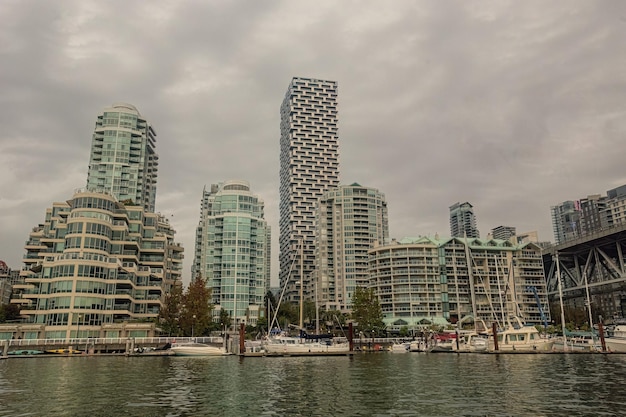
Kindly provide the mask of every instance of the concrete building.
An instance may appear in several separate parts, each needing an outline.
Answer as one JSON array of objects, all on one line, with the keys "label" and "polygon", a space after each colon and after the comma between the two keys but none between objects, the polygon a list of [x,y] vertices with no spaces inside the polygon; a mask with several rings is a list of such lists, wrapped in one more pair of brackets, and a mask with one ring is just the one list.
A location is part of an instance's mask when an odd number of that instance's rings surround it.
[{"label": "concrete building", "polygon": [[368,252],[375,242],[386,242],[389,236],[387,203],[384,194],[373,188],[365,187],[355,183],[351,185],[343,185],[325,192],[321,198],[316,213],[316,231],[315,236],[316,260],[315,281],[317,286],[313,290],[319,303],[320,308],[326,310],[336,310],[346,313],[350,312],[353,293],[357,286],[367,287],[369,283],[368,262]]},{"label": "concrete building", "polygon": [[[515,245],[509,241],[454,238],[442,238],[436,237],[407,238],[384,245],[379,245],[370,250],[370,285],[375,291],[380,301],[385,322],[390,330],[396,331],[405,326],[413,329],[434,324],[443,325],[467,319],[468,315],[476,317],[489,326],[494,322],[502,325],[503,319],[521,315],[526,324],[543,324],[543,317],[549,322],[550,316],[540,247],[533,243]],[[535,290],[540,301],[534,296]]]},{"label": "concrete building", "polygon": [[[180,281],[183,255],[183,248],[174,241],[174,231],[167,219],[158,214],[148,212],[141,206],[123,204],[110,194],[78,190],[69,201],[54,203],[46,212],[44,222],[33,228],[25,247],[24,267],[21,273],[22,282],[15,285],[11,302],[19,304],[28,329],[20,334],[25,338],[65,339],[79,337],[142,337],[155,335],[155,319],[158,315],[164,296],[175,282]],[[125,331],[128,321],[143,321],[132,325],[132,330]],[[8,332],[0,328],[0,338],[8,336]]]},{"label": "concrete building", "polygon": [[558,244],[565,242],[567,240],[580,236],[581,232],[581,223],[580,225],[581,214],[577,202],[571,201],[566,201],[558,205],[551,207],[551,214],[555,243]]},{"label": "concrete building", "polygon": [[130,201],[141,206],[146,210],[151,212],[155,211],[156,188],[158,164],[158,156],[155,151],[156,141],[156,133],[150,124],[143,118],[135,107],[129,104],[119,103],[105,109],[97,118],[92,141],[87,184],[87,189],[91,191],[104,191],[109,193],[121,202]]},{"label": "concrete building", "polygon": [[225,310],[233,320],[233,324],[244,323],[256,326],[258,320],[265,312],[264,297],[270,287],[271,230],[264,217],[264,201],[250,191],[249,182],[234,180],[212,185],[209,191],[203,189],[200,220],[197,229],[194,265],[192,269],[193,277],[202,276],[212,290],[213,301],[215,308],[213,312],[215,321],[219,318],[220,310]]},{"label": "concrete building", "polygon": [[11,274],[11,270],[4,261],[0,260],[0,305],[5,305],[9,304],[12,290]]},{"label": "concrete building", "polygon": [[452,237],[458,237],[479,238],[480,236],[475,215],[474,214],[473,207],[469,202],[459,203],[458,202],[449,207],[450,213],[450,229]]},{"label": "concrete building", "polygon": [[[338,88],[336,82],[308,78],[294,77],[291,82],[281,106],[280,172],[279,267],[279,276],[281,288],[285,288],[285,300],[290,301],[300,300],[300,281],[304,283],[302,290],[303,298],[313,299],[312,274],[315,266],[314,235],[315,207],[324,192],[339,185],[339,166],[337,94]],[[300,245],[303,241],[303,260],[300,259]],[[302,262],[302,268],[293,266]]]},{"label": "concrete building", "polygon": [[489,237],[493,239],[506,240],[510,239],[516,235],[516,228],[509,226],[499,226],[493,229],[492,229]]}]

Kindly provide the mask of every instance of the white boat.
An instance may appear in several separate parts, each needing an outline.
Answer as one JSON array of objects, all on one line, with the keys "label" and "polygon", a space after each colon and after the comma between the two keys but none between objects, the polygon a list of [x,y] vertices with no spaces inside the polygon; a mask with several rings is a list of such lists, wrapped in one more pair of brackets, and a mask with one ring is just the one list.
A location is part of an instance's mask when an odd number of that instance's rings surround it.
[{"label": "white boat", "polygon": [[293,336],[289,336],[281,334],[267,338],[262,345],[265,352],[272,354],[298,354],[321,353],[347,353],[351,350],[348,341],[337,340],[330,338],[326,339],[320,338],[312,338]]},{"label": "white boat", "polygon": [[[551,351],[554,344],[554,339],[543,337],[537,329],[533,326],[524,326],[519,317],[514,317],[517,321],[517,325],[513,326],[510,322],[507,328],[497,332],[498,351],[508,352],[513,351]],[[489,351],[496,351],[492,334],[489,340]]]},{"label": "white boat", "polygon": [[410,343],[394,343],[389,347],[389,351],[393,353],[405,353],[409,352],[410,347]]},{"label": "white boat", "polygon": [[202,343],[191,342],[187,343],[174,344],[170,349],[175,355],[180,356],[221,356],[230,354],[225,348],[204,344]]},{"label": "white boat", "polygon": [[447,343],[451,343],[452,351],[455,352],[464,352],[475,353],[486,352],[488,349],[488,335],[486,334],[473,331],[467,332],[459,332],[458,339],[458,347],[456,341],[457,340],[452,340]]},{"label": "white boat", "polygon": [[566,346],[564,346],[564,339],[561,337],[554,339],[553,351],[558,352],[568,351],[585,352],[596,352],[603,351],[599,337],[588,332],[581,332],[579,333],[569,333],[565,339],[566,341]]},{"label": "white boat", "polygon": [[605,337],[605,345],[608,351],[616,353],[626,353],[626,325],[617,325],[612,333],[611,337]]}]

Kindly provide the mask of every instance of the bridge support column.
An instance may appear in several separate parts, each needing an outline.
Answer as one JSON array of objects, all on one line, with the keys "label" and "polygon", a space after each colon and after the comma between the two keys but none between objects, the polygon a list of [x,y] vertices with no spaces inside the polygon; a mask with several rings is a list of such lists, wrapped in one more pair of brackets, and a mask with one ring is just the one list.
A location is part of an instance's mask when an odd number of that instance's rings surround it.
[{"label": "bridge support column", "polygon": [[2,343],[3,348],[2,349],[2,356],[3,358],[7,358],[8,357],[9,341],[10,340],[4,340]]}]

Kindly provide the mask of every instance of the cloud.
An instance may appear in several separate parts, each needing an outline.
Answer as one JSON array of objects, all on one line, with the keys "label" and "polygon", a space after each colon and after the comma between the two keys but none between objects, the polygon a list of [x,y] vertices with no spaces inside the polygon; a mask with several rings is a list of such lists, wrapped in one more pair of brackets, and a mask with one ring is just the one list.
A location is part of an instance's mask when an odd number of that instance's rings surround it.
[{"label": "cloud", "polygon": [[[285,1],[229,2],[165,1],[145,3],[77,1],[55,2],[13,1],[1,2],[0,52],[2,93],[0,100],[0,257],[17,269],[30,228],[43,221],[46,206],[70,198],[74,188],[85,186],[92,131],[98,112],[115,102],[131,102],[155,126],[160,160],[156,209],[170,217],[186,250],[184,277],[189,279],[202,186],[237,178],[248,180],[266,204],[266,216],[273,229],[273,258],[278,257],[279,108],[292,76],[306,76],[336,80],[339,84],[341,182],[374,186],[387,195],[391,235],[449,234],[448,207],[459,200],[473,203],[482,235],[500,224],[515,226],[521,231],[538,230],[543,240],[552,239],[549,207],[564,200],[585,197],[626,183],[622,166],[626,108],[622,97],[626,80],[626,55],[621,52],[626,28],[624,10],[618,1],[593,2],[562,0],[550,2],[483,1],[479,2],[396,1],[394,7],[378,2],[320,1],[315,4]],[[277,262],[272,272],[277,283]]]}]

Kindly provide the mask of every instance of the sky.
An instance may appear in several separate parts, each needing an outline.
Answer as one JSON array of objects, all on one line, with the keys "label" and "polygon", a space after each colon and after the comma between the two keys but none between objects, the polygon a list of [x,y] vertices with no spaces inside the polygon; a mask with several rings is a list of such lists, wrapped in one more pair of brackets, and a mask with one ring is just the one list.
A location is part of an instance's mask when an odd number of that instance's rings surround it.
[{"label": "sky", "polygon": [[549,206],[599,193],[625,184],[626,93],[626,3],[621,1],[553,0],[505,1],[239,1],[56,1],[4,0],[0,2],[0,258],[14,269],[20,268],[29,231],[44,220],[45,210],[56,201],[66,201],[86,183],[92,134],[97,114],[115,102],[132,103],[155,128],[160,159],[156,209],[170,219],[185,250],[183,281],[189,282],[203,186],[243,178],[265,202],[265,215],[273,231],[273,285],[277,285],[280,107],[291,78],[297,76],[338,81],[340,181],[377,188],[387,196],[391,237],[449,234],[449,205],[467,200],[473,205],[482,237],[499,225],[515,226],[519,232],[538,231],[541,241],[553,240]]}]

